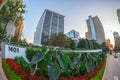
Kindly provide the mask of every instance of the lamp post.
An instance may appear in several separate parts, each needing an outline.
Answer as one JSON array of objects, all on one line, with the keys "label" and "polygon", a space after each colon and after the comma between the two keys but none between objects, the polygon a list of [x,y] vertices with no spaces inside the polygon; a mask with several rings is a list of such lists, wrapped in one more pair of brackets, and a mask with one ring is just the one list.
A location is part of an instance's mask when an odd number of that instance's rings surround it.
[{"label": "lamp post", "polygon": [[19,17],[22,10],[22,8],[19,8],[17,13],[16,14],[15,18],[13,22],[12,28],[10,34],[9,40],[9,44],[10,44],[12,35],[12,32],[15,25],[15,20],[16,22],[18,15]]}]

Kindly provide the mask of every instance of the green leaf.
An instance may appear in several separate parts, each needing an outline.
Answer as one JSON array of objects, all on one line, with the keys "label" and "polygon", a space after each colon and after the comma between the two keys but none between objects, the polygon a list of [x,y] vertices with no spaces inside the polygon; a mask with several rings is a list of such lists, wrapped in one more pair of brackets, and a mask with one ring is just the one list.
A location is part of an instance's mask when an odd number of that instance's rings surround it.
[{"label": "green leaf", "polygon": [[59,65],[55,60],[53,63],[52,61],[50,65],[48,65],[48,71],[49,79],[52,80],[57,80],[59,77],[61,73],[61,71]]},{"label": "green leaf", "polygon": [[62,69],[67,70],[69,62],[69,57],[66,55],[61,55],[63,56],[58,56],[58,60],[60,65],[62,68]]},{"label": "green leaf", "polygon": [[52,62],[52,56],[50,54],[46,54],[44,57],[44,61],[48,64],[51,60]]},{"label": "green leaf", "polygon": [[81,62],[80,69],[82,72],[86,69],[85,68],[86,61],[85,60]]},{"label": "green leaf", "polygon": [[43,47],[40,52],[41,53],[39,53],[32,58],[31,64],[33,65],[38,62],[42,60],[48,51],[49,49],[45,47]]},{"label": "green leaf", "polygon": [[74,62],[76,62],[76,65],[78,63],[81,57],[81,54],[75,54],[74,58]]},{"label": "green leaf", "polygon": [[81,55],[82,54],[75,54],[75,57],[74,55],[73,59],[70,64],[70,68],[73,70],[76,69],[76,64],[80,61]]},{"label": "green leaf", "polygon": [[73,62],[70,63],[70,67],[73,71],[74,70],[76,66],[74,65],[77,65]]}]

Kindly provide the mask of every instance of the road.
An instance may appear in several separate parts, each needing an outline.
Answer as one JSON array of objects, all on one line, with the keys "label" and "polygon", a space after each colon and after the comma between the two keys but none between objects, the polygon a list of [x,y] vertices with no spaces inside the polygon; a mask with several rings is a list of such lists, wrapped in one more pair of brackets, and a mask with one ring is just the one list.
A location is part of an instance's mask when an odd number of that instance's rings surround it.
[{"label": "road", "polygon": [[120,80],[120,53],[117,53],[118,58],[114,58],[114,56],[112,55],[107,55],[107,59],[105,71],[103,77],[103,79],[101,80]]}]

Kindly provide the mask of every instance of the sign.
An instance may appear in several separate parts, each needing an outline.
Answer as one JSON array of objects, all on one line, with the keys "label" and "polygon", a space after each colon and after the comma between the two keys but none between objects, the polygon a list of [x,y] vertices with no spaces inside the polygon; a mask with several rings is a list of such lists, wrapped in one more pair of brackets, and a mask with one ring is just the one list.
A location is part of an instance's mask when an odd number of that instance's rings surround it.
[{"label": "sign", "polygon": [[17,46],[5,44],[5,58],[13,58],[13,60],[16,56],[21,57],[22,57],[27,61],[28,61],[26,57],[25,50],[26,52],[26,47]]},{"label": "sign", "polygon": [[8,50],[12,52],[19,53],[19,48],[9,46],[8,48],[10,48]]}]

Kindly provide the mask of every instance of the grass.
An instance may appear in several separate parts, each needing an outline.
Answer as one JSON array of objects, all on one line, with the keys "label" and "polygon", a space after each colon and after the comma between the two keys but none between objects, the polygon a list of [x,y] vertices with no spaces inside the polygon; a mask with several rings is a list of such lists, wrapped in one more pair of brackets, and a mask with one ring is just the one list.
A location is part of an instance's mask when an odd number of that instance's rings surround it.
[{"label": "grass", "polygon": [[106,64],[106,62],[105,62],[102,68],[95,77],[94,77],[90,80],[102,80],[102,79],[104,72]]},{"label": "grass", "polygon": [[10,67],[7,63],[6,60],[2,60],[3,66],[7,75],[8,79],[9,80],[21,80],[23,79],[19,76],[15,74],[15,73]]}]

